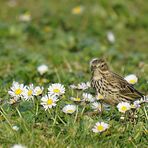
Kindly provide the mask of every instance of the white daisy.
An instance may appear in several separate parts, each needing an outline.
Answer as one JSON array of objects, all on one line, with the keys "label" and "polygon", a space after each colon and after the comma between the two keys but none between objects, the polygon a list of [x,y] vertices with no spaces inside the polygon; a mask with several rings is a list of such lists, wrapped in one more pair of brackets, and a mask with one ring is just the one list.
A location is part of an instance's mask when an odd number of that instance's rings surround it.
[{"label": "white daisy", "polygon": [[16,104],[18,102],[19,98],[17,97],[13,97],[15,98],[11,98],[8,103],[11,105]]},{"label": "white daisy", "polygon": [[27,13],[24,13],[19,16],[19,20],[22,22],[27,22],[31,21],[31,14],[29,12],[25,12]]},{"label": "white daisy", "polygon": [[131,108],[140,108],[141,101],[140,100],[136,100],[136,102],[135,100],[131,106]]},{"label": "white daisy", "polygon": [[41,75],[42,75],[48,71],[48,66],[44,64],[39,66],[38,65],[37,70],[40,74]]},{"label": "white daisy", "polygon": [[87,93],[83,93],[82,95],[83,97],[83,101],[92,102],[96,101],[95,100],[95,99],[91,94]]},{"label": "white daisy", "polygon": [[91,87],[91,83],[89,82],[90,81],[86,82],[86,85],[89,87]]},{"label": "white daisy", "polygon": [[126,118],[123,116],[121,116],[120,119],[123,120]]},{"label": "white daisy", "polygon": [[97,122],[93,128],[92,129],[93,132],[98,133],[102,132],[109,128],[109,124],[102,122]]},{"label": "white daisy", "polygon": [[84,82],[79,83],[81,84],[76,85],[72,84],[71,86],[70,84],[70,88],[74,89],[85,90],[89,88],[90,86],[91,88],[91,86],[90,82],[85,82],[87,83]]},{"label": "white daisy", "polygon": [[114,32],[109,31],[108,33],[107,31],[107,38],[110,43],[114,43],[115,41],[115,37],[113,33]]},{"label": "white daisy", "polygon": [[129,110],[131,109],[131,105],[127,102],[122,102],[118,104],[117,107],[119,111],[120,112],[124,113]]},{"label": "white daisy", "polygon": [[129,84],[133,84],[137,83],[138,79],[136,75],[132,74],[129,75],[124,78]]},{"label": "white daisy", "polygon": [[22,97],[23,92],[25,89],[24,84],[20,84],[17,82],[13,82],[12,86],[8,92],[12,97]]},{"label": "white daisy", "polygon": [[19,127],[15,125],[11,127],[13,128],[12,129],[16,131],[20,130],[19,129]]},{"label": "white daisy", "polygon": [[81,82],[83,83],[78,84],[77,89],[84,90],[88,89],[89,87],[87,83]]},{"label": "white daisy", "polygon": [[48,93],[50,94],[59,96],[65,93],[65,89],[64,85],[63,85],[59,83],[54,83],[56,84],[51,84],[48,89]]},{"label": "white daisy", "polygon": [[44,87],[43,87],[38,86],[34,88],[33,95],[38,96],[42,94],[44,89]]},{"label": "white daisy", "polygon": [[71,100],[77,102],[78,102],[82,101],[80,97],[70,97]]},{"label": "white daisy", "polygon": [[77,15],[82,13],[84,9],[84,7],[82,6],[77,6],[75,7],[71,10],[72,14]]},{"label": "white daisy", "polygon": [[103,95],[102,95],[99,93],[98,93],[95,99],[98,100],[104,99]]},{"label": "white daisy", "polygon": [[75,112],[76,110],[76,105],[65,105],[62,110],[64,113],[71,114]]},{"label": "white daisy", "polygon": [[11,147],[12,148],[28,148],[25,146],[20,144],[16,144]]},{"label": "white daisy", "polygon": [[77,89],[77,86],[73,84],[71,84],[70,87],[72,89]]},{"label": "white daisy", "polygon": [[45,96],[41,98],[41,105],[43,105],[44,109],[47,110],[49,108],[55,107],[56,105],[57,100],[58,101],[57,97],[49,94],[47,95],[45,95]]},{"label": "white daisy", "polygon": [[95,111],[101,111],[101,104],[97,102],[93,102],[91,105],[91,108]]},{"label": "white daisy", "polygon": [[141,104],[146,103],[148,103],[148,97],[146,96],[144,96],[144,97],[138,100],[134,101],[132,105],[131,104],[131,108],[140,108]]},{"label": "white daisy", "polygon": [[23,93],[23,96],[25,100],[28,100],[33,98],[34,89],[33,84],[28,85],[30,86],[26,86],[26,88]]}]

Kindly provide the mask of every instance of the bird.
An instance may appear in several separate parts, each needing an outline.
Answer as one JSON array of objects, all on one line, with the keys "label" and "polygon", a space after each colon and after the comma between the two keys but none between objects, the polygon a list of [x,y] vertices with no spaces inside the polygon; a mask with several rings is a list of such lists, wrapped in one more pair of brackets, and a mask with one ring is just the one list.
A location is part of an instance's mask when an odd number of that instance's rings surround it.
[{"label": "bird", "polygon": [[130,84],[121,76],[111,71],[105,59],[101,58],[102,59],[97,58],[90,60],[90,67],[92,75],[91,78],[91,87],[95,89],[97,95],[98,93],[102,95],[104,99],[102,101],[107,104],[115,106],[116,105],[121,102],[134,102],[136,99],[143,98],[143,94],[134,88],[134,86]]}]

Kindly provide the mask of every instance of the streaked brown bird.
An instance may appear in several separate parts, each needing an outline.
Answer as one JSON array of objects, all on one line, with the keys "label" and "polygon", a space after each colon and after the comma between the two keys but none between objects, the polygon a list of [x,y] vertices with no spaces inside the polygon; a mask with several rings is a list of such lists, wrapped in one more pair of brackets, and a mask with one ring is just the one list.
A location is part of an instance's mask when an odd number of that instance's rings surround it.
[{"label": "streaked brown bird", "polygon": [[91,85],[96,91],[96,93],[100,93],[104,97],[103,101],[108,104],[113,105],[115,105],[122,101],[131,102],[135,100],[135,99],[142,98],[143,96],[143,94],[138,91],[130,84],[123,78],[110,70],[105,60],[103,59],[96,59],[98,58],[94,59],[90,62],[91,73],[92,71]]}]

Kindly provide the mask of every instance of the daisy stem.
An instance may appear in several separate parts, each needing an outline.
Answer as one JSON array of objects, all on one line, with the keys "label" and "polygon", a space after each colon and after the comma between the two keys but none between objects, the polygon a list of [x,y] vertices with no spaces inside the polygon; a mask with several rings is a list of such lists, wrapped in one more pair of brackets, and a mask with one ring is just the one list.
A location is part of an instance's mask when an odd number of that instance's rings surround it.
[{"label": "daisy stem", "polygon": [[59,115],[58,117],[62,123],[66,126],[66,124]]},{"label": "daisy stem", "polygon": [[48,110],[48,117],[53,120],[52,113],[51,115],[50,109],[46,109]]},{"label": "daisy stem", "polygon": [[35,99],[33,97],[32,102],[33,100],[33,104],[35,107]]},{"label": "daisy stem", "polygon": [[82,110],[81,115],[82,116],[84,112],[86,107],[84,106]]},{"label": "daisy stem", "polygon": [[51,117],[51,113],[49,109],[48,108],[48,112],[50,115]]},{"label": "daisy stem", "polygon": [[56,115],[54,119],[51,113],[49,108],[48,111],[48,112],[50,116],[48,117],[53,120],[53,125],[52,126],[56,125],[54,124],[59,122],[56,121],[57,116],[56,118]]},{"label": "daisy stem", "polygon": [[16,108],[16,110],[20,118],[22,119],[24,127],[25,127],[26,131],[28,131],[28,130],[26,126],[25,122],[18,108]]},{"label": "daisy stem", "polygon": [[75,124],[78,116],[78,106],[76,106],[76,114],[75,117],[74,122]]},{"label": "daisy stem", "polygon": [[72,88],[71,90],[71,94],[73,97],[74,93],[74,90]]},{"label": "daisy stem", "polygon": [[57,115],[56,113],[55,118],[53,118],[53,122],[54,121],[52,125],[52,127],[57,123],[59,123],[55,120],[57,119]]},{"label": "daisy stem", "polygon": [[36,105],[36,110],[35,114],[37,117],[39,108],[38,102],[37,100]]},{"label": "daisy stem", "polygon": [[54,126],[54,125],[59,123],[56,121],[58,113],[57,108],[56,108],[54,121],[52,126]]},{"label": "daisy stem", "polygon": [[10,126],[11,128],[12,126],[12,125],[6,116],[6,114],[2,107],[1,106],[1,111],[0,112],[5,119],[8,123]]},{"label": "daisy stem", "polygon": [[20,112],[16,106],[16,110],[17,112],[21,119],[22,118],[23,118]]}]

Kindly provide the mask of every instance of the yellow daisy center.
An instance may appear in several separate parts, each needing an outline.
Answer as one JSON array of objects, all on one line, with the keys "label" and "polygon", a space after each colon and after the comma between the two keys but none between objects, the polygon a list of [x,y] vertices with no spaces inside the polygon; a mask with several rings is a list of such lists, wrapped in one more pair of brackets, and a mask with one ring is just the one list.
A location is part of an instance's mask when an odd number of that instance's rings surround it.
[{"label": "yellow daisy center", "polygon": [[53,92],[55,93],[59,93],[61,91],[58,89],[54,89]]},{"label": "yellow daisy center", "polygon": [[80,14],[81,12],[81,7],[79,6],[74,8],[73,7],[72,12],[75,14]]},{"label": "yellow daisy center", "polygon": [[30,13],[29,12],[25,12],[23,15],[27,17],[30,17]]},{"label": "yellow daisy center", "polygon": [[127,109],[127,107],[126,106],[122,106],[121,109],[122,111],[126,111]]},{"label": "yellow daisy center", "polygon": [[103,131],[104,129],[105,128],[101,125],[97,126],[97,128],[98,131]]},{"label": "yellow daisy center", "polygon": [[128,81],[132,84],[136,83],[136,80],[132,79]]},{"label": "yellow daisy center", "polygon": [[75,100],[73,101],[78,101],[82,100],[78,97],[73,99]]},{"label": "yellow daisy center", "polygon": [[20,89],[16,89],[15,92],[16,95],[20,95],[22,92],[23,91],[19,88]]},{"label": "yellow daisy center", "polygon": [[47,102],[48,105],[52,105],[53,101],[52,99],[48,99]]},{"label": "yellow daisy center", "polygon": [[32,90],[28,90],[28,96],[31,96],[33,92]]},{"label": "yellow daisy center", "polygon": [[38,90],[37,93],[37,95],[40,95],[42,92],[42,90]]},{"label": "yellow daisy center", "polygon": [[67,113],[73,113],[74,111],[72,109],[70,110],[71,109],[67,110]]},{"label": "yellow daisy center", "polygon": [[103,99],[103,96],[99,94],[98,97],[98,99]]}]

